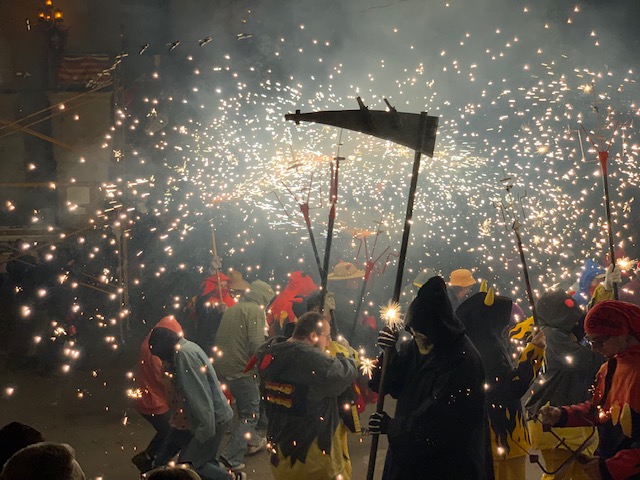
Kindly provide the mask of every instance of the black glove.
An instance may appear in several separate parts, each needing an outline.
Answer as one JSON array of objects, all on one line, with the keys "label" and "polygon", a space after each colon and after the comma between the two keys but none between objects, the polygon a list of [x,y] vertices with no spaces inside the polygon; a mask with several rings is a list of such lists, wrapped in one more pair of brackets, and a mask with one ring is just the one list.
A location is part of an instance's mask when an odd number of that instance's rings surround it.
[{"label": "black glove", "polygon": [[386,434],[388,430],[388,425],[391,417],[384,412],[381,413],[375,412],[371,415],[369,422],[369,430],[371,434]]},{"label": "black glove", "polygon": [[379,331],[377,342],[379,347],[383,349],[395,347],[399,337],[399,332],[395,329],[392,330],[391,328],[387,326],[382,330]]}]

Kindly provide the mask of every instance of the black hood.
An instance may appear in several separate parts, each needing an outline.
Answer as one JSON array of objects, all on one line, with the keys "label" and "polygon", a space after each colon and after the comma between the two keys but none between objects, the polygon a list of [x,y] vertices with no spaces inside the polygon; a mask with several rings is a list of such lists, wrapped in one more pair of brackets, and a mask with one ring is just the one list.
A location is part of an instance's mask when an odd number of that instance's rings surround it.
[{"label": "black hood", "polygon": [[176,346],[180,340],[181,336],[174,331],[163,327],[155,327],[152,331],[149,337],[149,346],[151,353],[166,362],[172,362],[176,351]]},{"label": "black hood", "polygon": [[484,304],[487,292],[478,292],[466,300],[457,308],[456,313],[457,317],[462,321],[471,340],[475,343],[483,339],[503,341],[504,337],[504,330],[509,326],[511,315],[513,301],[507,297],[495,295],[493,303],[490,307]]},{"label": "black hood", "polygon": [[406,320],[406,330],[412,328],[425,335],[434,346],[434,350],[438,350],[454,342],[465,333],[465,328],[454,314],[452,306],[447,294],[446,285],[442,277],[436,276],[428,280],[420,289],[417,296],[411,304],[408,310]]},{"label": "black hood", "polygon": [[571,332],[573,328],[579,320],[583,314],[575,299],[562,290],[553,290],[544,293],[536,303],[536,311],[540,325],[557,328],[567,333]]},{"label": "black hood", "polygon": [[504,333],[510,322],[512,307],[512,300],[507,297],[495,295],[493,304],[489,306],[485,305],[486,292],[478,292],[462,303],[455,312],[465,326],[468,336],[481,354],[487,376],[501,376],[506,374],[511,368],[509,357],[508,343]]}]

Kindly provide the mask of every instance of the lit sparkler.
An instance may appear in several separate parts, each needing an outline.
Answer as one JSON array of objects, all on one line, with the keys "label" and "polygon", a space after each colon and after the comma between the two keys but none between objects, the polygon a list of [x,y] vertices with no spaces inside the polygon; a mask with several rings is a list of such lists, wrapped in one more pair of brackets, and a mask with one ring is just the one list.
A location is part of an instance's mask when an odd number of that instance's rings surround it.
[{"label": "lit sparkler", "polygon": [[400,306],[398,302],[389,301],[388,303],[380,308],[380,313],[381,317],[390,328],[397,330],[403,326],[403,319]]},{"label": "lit sparkler", "polygon": [[634,269],[638,264],[638,260],[634,259],[630,259],[629,257],[624,257],[617,259],[616,263],[620,268],[622,271],[626,271]]},{"label": "lit sparkler", "polygon": [[373,375],[373,371],[377,364],[375,359],[372,359],[364,357],[360,357],[360,363],[359,368],[362,374],[367,376],[370,380]]}]

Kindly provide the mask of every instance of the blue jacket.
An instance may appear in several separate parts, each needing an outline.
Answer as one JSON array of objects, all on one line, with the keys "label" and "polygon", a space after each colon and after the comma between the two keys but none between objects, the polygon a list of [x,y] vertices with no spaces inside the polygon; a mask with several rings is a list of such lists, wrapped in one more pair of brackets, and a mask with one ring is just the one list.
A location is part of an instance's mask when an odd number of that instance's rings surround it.
[{"label": "blue jacket", "polygon": [[185,410],[190,423],[193,436],[186,448],[182,450],[181,459],[186,462],[192,463],[196,469],[208,462],[216,455],[214,449],[216,429],[219,428],[233,417],[233,412],[221,389],[216,373],[209,359],[201,348],[194,343],[182,338],[179,343],[174,357],[176,385],[184,397]]}]

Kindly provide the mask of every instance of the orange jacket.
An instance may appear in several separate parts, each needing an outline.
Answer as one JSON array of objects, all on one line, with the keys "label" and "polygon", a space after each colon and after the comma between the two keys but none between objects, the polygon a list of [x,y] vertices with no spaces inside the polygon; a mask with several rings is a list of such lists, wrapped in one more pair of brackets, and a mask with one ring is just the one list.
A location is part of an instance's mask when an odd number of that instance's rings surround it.
[{"label": "orange jacket", "polygon": [[[140,396],[134,402],[134,407],[139,413],[149,415],[159,415],[165,413],[169,410],[169,399],[163,381],[162,361],[156,356],[152,355],[149,346],[149,340],[151,331],[143,341],[140,351],[137,376],[136,375],[137,386],[140,392]],[[161,327],[169,329],[177,333],[182,334],[182,328],[175,318],[171,316],[166,316],[160,320],[154,328]]]}]

